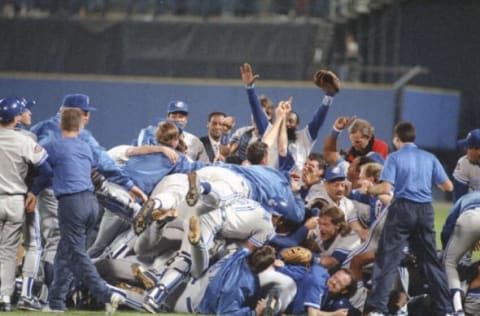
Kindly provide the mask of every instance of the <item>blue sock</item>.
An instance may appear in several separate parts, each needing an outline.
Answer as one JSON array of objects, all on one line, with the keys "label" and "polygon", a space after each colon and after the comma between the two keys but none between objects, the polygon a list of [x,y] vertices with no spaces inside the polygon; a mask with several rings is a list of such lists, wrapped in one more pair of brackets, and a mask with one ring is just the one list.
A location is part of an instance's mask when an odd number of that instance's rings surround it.
[{"label": "blue sock", "polygon": [[201,182],[200,185],[202,189],[203,189],[201,194],[206,195],[210,193],[211,191],[211,186],[209,182]]}]

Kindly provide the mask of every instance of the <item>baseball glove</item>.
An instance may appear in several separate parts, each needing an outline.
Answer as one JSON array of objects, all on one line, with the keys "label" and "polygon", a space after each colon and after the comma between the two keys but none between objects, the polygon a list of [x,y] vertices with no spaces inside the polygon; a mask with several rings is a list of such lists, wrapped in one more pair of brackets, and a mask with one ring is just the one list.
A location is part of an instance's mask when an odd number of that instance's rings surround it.
[{"label": "baseball glove", "polygon": [[294,246],[296,247],[292,247],[282,250],[284,251],[281,251],[280,255],[283,259],[284,262],[288,264],[296,264],[306,266],[310,266],[312,259],[312,252],[308,249],[298,246]]},{"label": "baseball glove", "polygon": [[322,69],[316,72],[313,77],[313,80],[315,84],[316,85],[327,93],[331,94],[335,94],[339,92],[340,90],[340,81],[336,75],[331,71]]}]

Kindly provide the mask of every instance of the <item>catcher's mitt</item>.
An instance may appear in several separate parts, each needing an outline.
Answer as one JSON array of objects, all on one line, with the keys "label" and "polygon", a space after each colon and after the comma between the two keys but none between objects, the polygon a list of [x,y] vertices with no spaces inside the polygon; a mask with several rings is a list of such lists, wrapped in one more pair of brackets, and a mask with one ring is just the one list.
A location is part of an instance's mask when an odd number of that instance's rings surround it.
[{"label": "catcher's mitt", "polygon": [[284,262],[288,264],[296,264],[305,266],[309,267],[311,263],[312,259],[312,252],[308,249],[303,247],[297,246],[293,247],[291,247],[283,250],[280,254],[283,259]]},{"label": "catcher's mitt", "polygon": [[335,94],[339,92],[340,90],[340,81],[336,75],[331,71],[327,70],[318,70],[314,75],[313,80],[316,85],[327,93],[331,94]]}]

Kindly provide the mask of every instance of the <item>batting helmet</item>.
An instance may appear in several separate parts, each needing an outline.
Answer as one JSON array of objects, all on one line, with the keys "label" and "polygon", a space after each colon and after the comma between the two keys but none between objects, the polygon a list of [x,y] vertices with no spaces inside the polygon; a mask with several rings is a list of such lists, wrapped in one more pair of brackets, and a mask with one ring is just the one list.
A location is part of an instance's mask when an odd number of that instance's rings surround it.
[{"label": "batting helmet", "polygon": [[0,100],[0,121],[3,122],[7,122],[11,120],[16,116],[22,113],[24,109],[24,108],[22,104],[17,97],[9,97]]},{"label": "batting helmet", "polygon": [[268,211],[274,215],[284,215],[288,213],[288,202],[284,199],[280,197],[276,197],[268,200],[266,208]]}]

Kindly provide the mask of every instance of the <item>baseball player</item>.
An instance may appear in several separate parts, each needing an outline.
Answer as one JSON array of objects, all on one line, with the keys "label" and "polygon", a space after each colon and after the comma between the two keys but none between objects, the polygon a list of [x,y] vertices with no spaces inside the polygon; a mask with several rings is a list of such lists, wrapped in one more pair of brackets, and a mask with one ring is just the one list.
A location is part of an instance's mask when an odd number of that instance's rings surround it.
[{"label": "baseball player", "polygon": [[310,250],[298,246],[285,249],[279,253],[282,261],[277,261],[276,266],[278,271],[289,276],[295,280],[298,291],[288,310],[293,314],[304,314],[306,310],[309,315],[325,315],[321,312],[332,312],[336,311],[339,315],[346,315],[347,311],[351,306],[348,301],[348,297],[354,293],[356,288],[356,283],[350,271],[346,269],[340,269],[330,276],[327,270],[323,267],[313,262],[313,256]]},{"label": "baseball player", "polygon": [[47,152],[30,137],[13,129],[20,121],[20,116],[24,108],[21,102],[16,97],[0,99],[0,158],[2,162],[1,166],[0,189],[0,250],[1,254],[0,259],[0,298],[3,311],[11,311],[11,298],[15,285],[15,275],[17,263],[16,257],[21,235],[21,231],[24,221],[25,209],[29,214],[35,211],[35,197],[29,193],[25,180],[30,164],[42,172],[46,172],[45,163],[47,156]]},{"label": "baseball player", "polygon": [[[209,160],[204,147],[203,144],[198,137],[183,130],[183,139],[187,146],[187,156],[194,161],[198,161],[209,162]],[[167,106],[167,119],[173,121],[180,123],[185,128],[188,123],[188,117],[189,111],[188,106],[185,102],[176,100],[178,101],[171,101]],[[155,133],[156,128],[158,124],[158,120],[155,125],[151,125],[141,130],[138,137],[137,142],[137,146],[148,144],[157,144]]]},{"label": "baseball player", "polygon": [[453,206],[446,220],[441,233],[442,244],[444,248],[443,259],[447,275],[448,283],[451,293],[453,293],[453,304],[456,313],[463,312],[462,299],[464,293],[461,286],[457,268],[459,262],[462,257],[470,251],[475,248],[476,244],[480,241],[480,233],[478,228],[480,223],[480,191],[473,191],[462,196]]},{"label": "baseball player", "polygon": [[[40,217],[41,229],[45,242],[43,255],[45,275],[45,282],[48,286],[51,281],[53,272],[52,266],[56,250],[60,237],[58,225],[57,214],[58,203],[51,189],[46,189],[41,192],[38,197],[38,208]],[[56,116],[36,124],[30,130],[37,135],[39,144],[44,145],[50,142],[61,138],[61,131],[59,126],[60,116],[62,109],[73,107],[78,108],[83,111],[84,126],[87,126],[90,116],[90,112],[95,110],[90,104],[90,100],[88,96],[83,94],[68,94],[64,98],[59,111]],[[146,195],[127,178],[113,160],[86,129],[82,129],[79,137],[88,144],[98,162],[98,170],[107,176],[113,182],[125,187],[132,195],[146,201]]]},{"label": "baseball player", "polygon": [[[320,127],[322,126],[331,104],[333,103],[334,95],[339,92],[340,88],[339,80],[333,72],[322,70],[315,74],[314,79],[315,84],[327,93],[322,100],[322,105],[318,108],[309,124],[303,129],[298,132],[299,119],[298,115],[293,111],[288,115],[286,123],[289,144],[288,149],[294,160],[297,170],[301,170],[315,143]],[[269,122],[265,113],[263,112],[257,96],[254,89],[254,83],[259,78],[258,74],[254,75],[251,67],[247,62],[240,67],[242,80],[245,85],[248,98],[255,124],[258,128],[259,132],[262,136],[269,127]]]},{"label": "baseball player", "polygon": [[[26,218],[23,229],[23,246],[25,250],[24,258],[22,268],[22,288],[21,295],[17,303],[17,308],[25,310],[40,310],[42,307],[38,299],[32,292],[34,281],[38,276],[40,265],[42,251],[40,226],[39,217],[36,211],[25,214]],[[26,129],[31,125],[31,109],[36,101],[28,101],[24,98],[18,96],[18,101],[22,104],[23,108],[19,117],[19,121],[16,126],[16,130],[30,137],[35,141],[37,140],[36,135]],[[27,182],[31,182],[34,178],[29,169],[27,176]]]},{"label": "baseball player", "polygon": [[[179,252],[167,266],[161,274],[161,278],[156,283],[156,287],[146,296],[145,308],[152,312],[158,312],[167,296],[191,273],[193,277],[199,278],[209,267],[209,258],[208,251],[214,244],[213,240],[219,234],[225,239],[230,239],[246,241],[244,248],[250,252],[260,247],[273,237],[274,230],[271,213],[266,211],[260,204],[254,201],[245,199],[238,199],[229,206],[210,211],[198,217],[194,216],[183,225],[189,225],[189,229],[183,229],[190,232],[184,235]],[[272,209],[277,213],[280,208],[285,208],[287,204],[283,201],[273,203]]]},{"label": "baseball player", "polygon": [[469,133],[465,139],[459,141],[459,145],[466,148],[466,155],[462,156],[458,161],[455,169],[453,173],[454,185],[454,202],[458,200],[462,196],[470,191],[480,190],[480,129],[474,129]]}]

